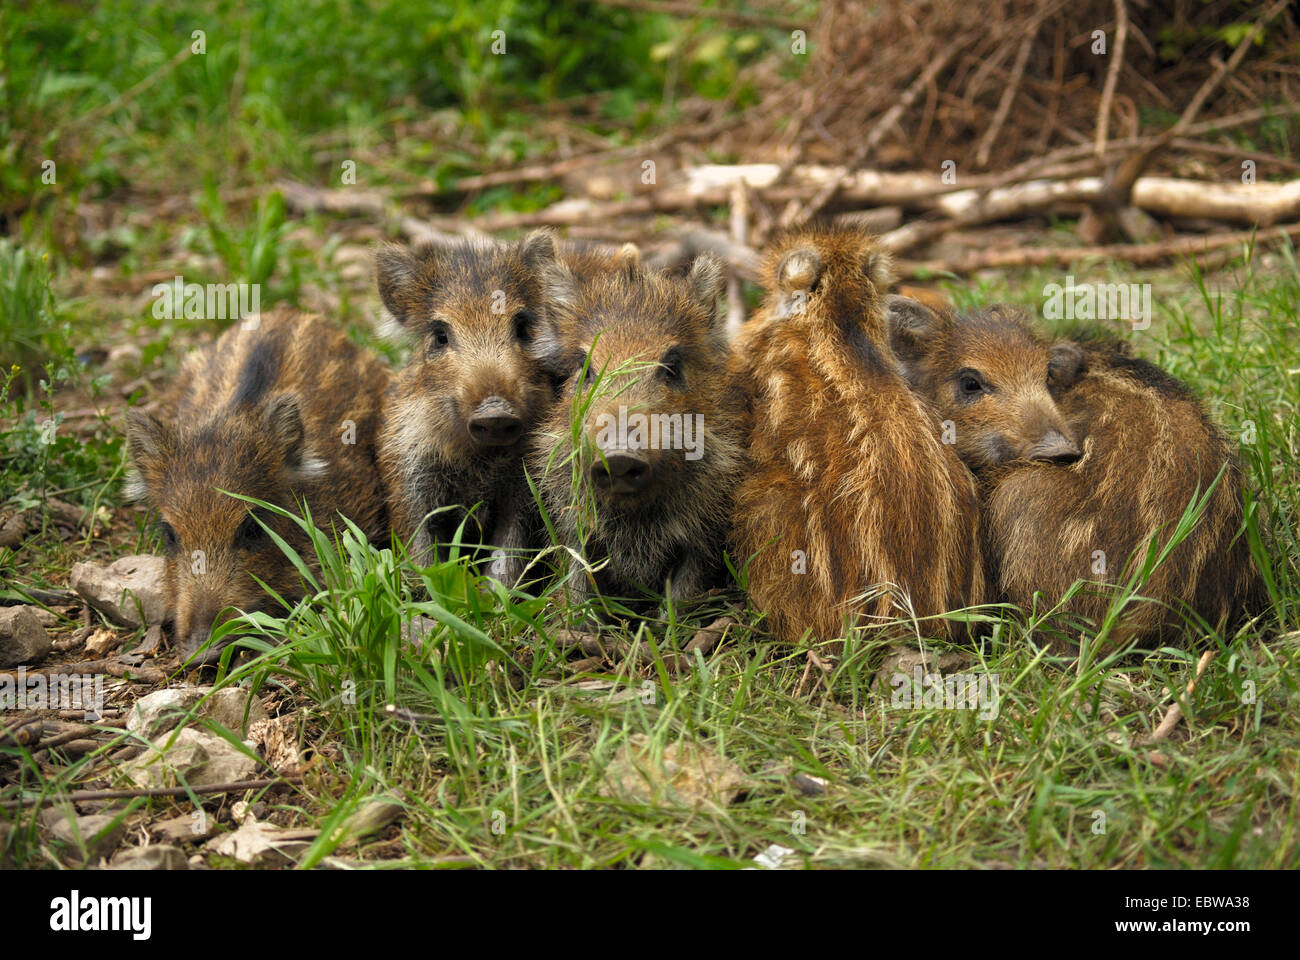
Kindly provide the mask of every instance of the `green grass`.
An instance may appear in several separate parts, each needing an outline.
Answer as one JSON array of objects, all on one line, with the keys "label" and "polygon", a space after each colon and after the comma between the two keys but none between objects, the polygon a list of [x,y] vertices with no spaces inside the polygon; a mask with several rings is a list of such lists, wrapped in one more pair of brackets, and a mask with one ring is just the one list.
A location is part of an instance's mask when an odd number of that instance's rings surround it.
[{"label": "green grass", "polygon": [[[1295,516],[1300,443],[1295,418],[1300,345],[1288,331],[1300,291],[1300,270],[1285,250],[1241,269],[1222,286],[1190,276],[1135,347],[1186,378],[1224,408],[1251,414],[1258,443],[1243,448],[1262,513],[1260,547],[1273,587],[1273,603],[1255,622],[1228,637],[1189,627],[1187,641],[1220,649],[1196,688],[1179,731],[1154,747],[1142,745],[1195,671],[1197,651],[1171,648],[1075,661],[1051,656],[1032,642],[1052,615],[984,608],[1000,626],[979,650],[926,642],[937,653],[962,653],[965,673],[998,677],[997,711],[891,708],[890,684],[875,678],[888,644],[867,634],[853,637],[828,681],[808,680],[804,652],[773,647],[749,613],[721,647],[678,674],[664,657],[721,610],[722,601],[685,619],[632,621],[617,634],[651,658],[577,676],[568,674],[556,634],[574,617],[555,586],[538,597],[508,590],[474,572],[464,556],[415,571],[401,550],[367,546],[353,529],[314,537],[315,566],[303,566],[310,597],[283,617],[249,616],[246,662],[229,661],[223,682],[281,686],[305,715],[306,742],[318,759],[300,793],[282,810],[296,821],[328,828],[370,796],[397,797],[406,809],[399,835],[360,851],[379,865],[520,867],[744,866],[774,843],[793,850],[786,865],[944,867],[1293,867],[1300,863],[1297,661],[1300,657]],[[743,771],[742,793],[730,804],[622,797],[604,787],[608,765],[633,742],[652,757],[677,744],[702,747]],[[420,615],[437,621],[418,649],[402,638],[401,626]],[[1032,301],[1040,287],[1034,279],[986,295]],[[803,794],[796,773],[827,780],[824,795]],[[324,838],[311,849],[309,863],[338,852]]]},{"label": "green grass", "polygon": [[[300,790],[272,801],[278,819],[323,829],[304,863],[342,854],[328,833],[367,797],[396,797],[406,809],[401,828],[346,854],[381,867],[737,867],[779,844],[794,867],[1295,867],[1300,865],[1300,691],[1296,690],[1300,653],[1300,268],[1290,247],[1244,258],[1209,278],[1189,269],[1137,274],[1116,263],[1078,264],[1078,279],[1154,283],[1156,313],[1150,330],[1129,333],[1135,352],[1191,384],[1241,446],[1254,504],[1251,544],[1269,583],[1269,608],[1232,636],[1190,626],[1185,647],[1072,660],[1051,656],[1033,642],[1074,626],[1051,609],[971,611],[996,627],[980,648],[925,642],[932,653],[964,656],[963,672],[998,678],[998,712],[891,708],[891,684],[876,679],[889,646],[871,634],[853,637],[825,680],[802,651],[775,647],[749,610],[720,647],[676,673],[667,655],[743,596],[717,597],[704,610],[671,611],[612,630],[634,653],[616,667],[573,675],[559,632],[585,616],[551,585],[539,597],[500,588],[459,556],[416,571],[399,544],[376,549],[349,530],[314,535],[303,603],[244,619],[243,660],[226,659],[219,682],[280,693],[282,712],[299,711],[308,771]],[[263,306],[331,304],[331,314],[368,342],[375,292],[342,282],[332,259],[346,228],[323,215],[287,216],[270,186],[279,175],[335,186],[342,160],[357,157],[363,187],[452,178],[555,153],[556,138],[536,120],[553,100],[602,91],[588,133],[626,143],[673,116],[664,88],[673,74],[685,95],[730,96],[735,61],[752,46],[742,31],[719,53],[716,39],[674,21],[598,7],[537,16],[540,4],[503,2],[416,7],[317,2],[296,6],[289,22],[229,4],[32,4],[0,11],[0,221],[11,238],[0,249],[0,509],[43,507],[51,496],[117,512],[106,541],[34,533],[15,551],[0,549],[0,581],[62,587],[73,561],[156,548],[143,515],[122,505],[120,407],[147,393],[133,378],[166,369],[216,325],[152,318],[146,274],[264,283]],[[656,758],[677,744],[728,760],[744,776],[740,796],[725,804],[622,797],[604,787],[608,768],[629,749]],[[950,285],[962,307],[1007,300],[1037,309],[1058,272],[1033,271]],[[6,748],[19,773],[0,798],[48,796],[76,788],[112,747],[48,771]],[[32,809],[0,812],[13,828],[6,856],[28,868],[53,864]],[[1218,649],[1172,738],[1141,746],[1194,673],[1199,647]],[[499,189],[474,199],[471,211],[538,206],[554,187]],[[199,799],[132,801],[122,809],[128,823],[189,813]],[[140,348],[138,366],[121,375],[80,356],[121,344]],[[487,60],[481,35],[502,22],[518,59]],[[162,70],[198,27],[207,30],[207,53]],[[556,42],[572,15],[588,26],[582,48]],[[436,621],[417,649],[400,630],[418,616]],[[79,210],[106,212],[105,229],[73,230]],[[70,407],[106,411],[76,429],[61,418]],[[157,80],[128,103],[109,109],[117,97],[157,72]],[[58,160],[57,183],[40,183],[42,157]],[[800,774],[826,780],[825,793],[810,795]],[[130,217],[168,198],[179,208]],[[54,444],[41,442],[44,421],[55,421]]]}]

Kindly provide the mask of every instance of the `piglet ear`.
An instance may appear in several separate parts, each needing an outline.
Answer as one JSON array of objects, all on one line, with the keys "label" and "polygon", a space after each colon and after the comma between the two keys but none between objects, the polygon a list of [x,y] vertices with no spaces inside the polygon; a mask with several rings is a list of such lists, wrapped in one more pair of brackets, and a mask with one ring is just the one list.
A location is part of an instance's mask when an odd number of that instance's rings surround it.
[{"label": "piglet ear", "polygon": [[887,325],[891,348],[897,357],[905,361],[912,361],[925,354],[939,331],[940,321],[939,316],[925,304],[918,300],[906,296],[892,295],[886,299]]},{"label": "piglet ear", "polygon": [[433,261],[435,252],[430,248],[414,251],[395,244],[386,244],[377,250],[375,256],[377,286],[383,303],[397,323],[405,327],[419,321],[422,308],[427,306],[431,283],[437,279]]},{"label": "piglet ear", "polygon": [[266,422],[272,441],[282,449],[286,461],[300,459],[305,436],[300,407],[300,402],[297,394],[289,393],[278,396],[270,405],[265,416]]},{"label": "piglet ear", "polygon": [[130,500],[139,501],[147,498],[148,490],[144,475],[161,467],[170,439],[170,431],[157,419],[139,410],[128,410],[126,416],[127,450],[132,463],[126,482],[126,494]]},{"label": "piglet ear", "polygon": [[820,254],[813,248],[798,248],[785,254],[779,262],[776,272],[776,313],[782,319],[803,313],[821,277],[824,267]]},{"label": "piglet ear", "polygon": [[577,280],[572,270],[562,260],[553,259],[542,264],[536,274],[544,302],[549,309],[545,312],[549,315],[557,308],[561,309],[573,306],[577,296]]},{"label": "piglet ear", "polygon": [[1048,381],[1051,386],[1062,389],[1072,386],[1086,369],[1086,360],[1082,349],[1073,342],[1066,341],[1055,344],[1051,347],[1048,371]]},{"label": "piglet ear", "polygon": [[627,242],[620,249],[617,255],[617,260],[620,266],[630,270],[641,267],[642,256],[640,248],[635,243]]},{"label": "piglet ear", "polygon": [[169,432],[163,424],[152,416],[141,411],[132,409],[126,412],[127,436],[127,445],[129,456],[137,467],[143,467],[161,458],[168,441]]},{"label": "piglet ear", "polygon": [[323,461],[311,456],[307,448],[299,397],[294,392],[277,396],[268,406],[265,416],[265,425],[270,441],[281,449],[287,478],[291,482],[300,482],[317,479],[325,473],[328,465]]},{"label": "piglet ear", "polygon": [[894,264],[892,256],[883,250],[871,249],[865,255],[862,262],[863,272],[877,290],[882,293],[894,284],[895,280]]},{"label": "piglet ear", "polygon": [[549,229],[539,229],[531,232],[525,237],[520,246],[520,255],[526,269],[530,272],[537,273],[556,261],[558,256],[554,235]]},{"label": "piglet ear", "polygon": [[823,265],[820,255],[813,248],[801,248],[789,252],[782,258],[777,270],[777,281],[779,289],[784,293],[792,293],[796,291],[810,292],[818,281],[823,270]]},{"label": "piglet ear", "polygon": [[710,253],[703,253],[696,256],[691,265],[687,278],[697,300],[708,308],[715,308],[717,301],[725,286],[725,280],[723,264],[716,256]]}]

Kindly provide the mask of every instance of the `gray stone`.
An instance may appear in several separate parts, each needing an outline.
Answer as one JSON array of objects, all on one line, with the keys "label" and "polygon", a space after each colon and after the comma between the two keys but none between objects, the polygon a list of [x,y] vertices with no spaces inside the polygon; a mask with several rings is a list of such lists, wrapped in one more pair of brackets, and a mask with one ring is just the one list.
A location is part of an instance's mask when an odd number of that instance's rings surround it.
[{"label": "gray stone", "polygon": [[[241,736],[245,735],[249,724],[269,718],[260,700],[241,687],[228,687],[213,693],[211,687],[181,687],[158,691],[139,700],[131,709],[127,723],[127,731],[151,740],[161,733],[176,727],[187,712],[194,708],[195,717],[210,720]],[[247,708],[247,723],[243,714]]]},{"label": "gray stone", "polygon": [[242,736],[246,734],[248,725],[257,721],[269,719],[269,715],[259,699],[253,696],[245,689],[238,687],[226,687],[212,694],[200,704],[198,714]]},{"label": "gray stone", "polygon": [[0,667],[39,663],[48,653],[51,647],[51,641],[34,608],[29,606],[0,607]]},{"label": "gray stone", "polygon": [[401,817],[405,811],[403,805],[394,799],[387,797],[374,797],[364,802],[346,818],[339,828],[341,838],[341,846],[348,847],[368,836],[377,833]]},{"label": "gray stone", "polygon": [[151,837],[172,844],[196,842],[208,839],[216,830],[216,818],[206,811],[192,811],[192,812],[150,824],[148,829]]},{"label": "gray stone", "polygon": [[143,697],[131,707],[126,726],[127,731],[149,740],[177,726],[184,714],[211,689],[204,687],[181,687],[161,690]]},{"label": "gray stone", "polygon": [[145,870],[187,870],[189,866],[186,856],[178,847],[164,844],[158,844],[142,847],[129,848],[120,852],[110,863],[110,869]]},{"label": "gray stone", "polygon": [[166,611],[163,584],[165,564],[164,558],[150,555],[136,555],[121,558],[107,567],[91,562],[73,564],[70,576],[70,586],[92,607],[115,623],[133,628],[162,622]]},{"label": "gray stone", "polygon": [[142,755],[119,766],[115,772],[117,776],[143,788],[169,788],[179,786],[182,780],[192,786],[206,786],[249,779],[255,776],[261,765],[259,760],[240,751],[224,739],[206,730],[187,728],[175,733],[163,733]]},{"label": "gray stone", "polygon": [[105,813],[69,818],[65,816],[52,826],[51,834],[57,840],[69,846],[67,857],[74,862],[82,862],[84,846],[85,862],[92,863],[111,854],[116,848],[125,832],[126,826],[125,817],[109,830],[109,826],[116,818]]}]

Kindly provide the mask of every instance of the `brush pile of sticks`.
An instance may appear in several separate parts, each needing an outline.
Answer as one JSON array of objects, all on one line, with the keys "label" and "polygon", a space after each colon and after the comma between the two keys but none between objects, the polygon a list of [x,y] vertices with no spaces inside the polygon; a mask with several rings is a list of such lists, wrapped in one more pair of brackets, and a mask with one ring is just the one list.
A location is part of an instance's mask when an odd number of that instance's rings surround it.
[{"label": "brush pile of sticks", "polygon": [[[907,277],[1015,266],[1064,265],[1095,257],[1147,264],[1197,255],[1208,268],[1250,242],[1300,237],[1300,125],[1296,103],[1300,30],[1288,0],[1243,5],[1225,0],[1020,0],[974,4],[951,0],[828,0],[804,30],[795,11],[773,5],[696,11],[720,29],[760,29],[772,42],[771,52],[745,68],[743,87],[760,93],[756,106],[689,100],[676,105],[683,120],[658,138],[612,149],[568,150],[551,161],[392,192],[321,189],[281,182],[291,207],[381,218],[413,242],[550,225],[599,243],[637,242],[663,265],[709,248],[730,263],[737,278],[752,279],[758,250],[773,232],[818,218],[866,226],[881,234]],[[566,199],[538,211],[494,213],[468,221],[454,209],[490,187],[543,182],[563,184]],[[668,0],[601,0],[609,5],[686,15]],[[1041,227],[1061,219],[1074,224],[1075,243],[1063,246]],[[808,57],[797,82],[789,80],[791,57]],[[1032,229],[986,234],[995,224],[1026,224]],[[746,160],[729,166],[706,161],[721,154]]]}]

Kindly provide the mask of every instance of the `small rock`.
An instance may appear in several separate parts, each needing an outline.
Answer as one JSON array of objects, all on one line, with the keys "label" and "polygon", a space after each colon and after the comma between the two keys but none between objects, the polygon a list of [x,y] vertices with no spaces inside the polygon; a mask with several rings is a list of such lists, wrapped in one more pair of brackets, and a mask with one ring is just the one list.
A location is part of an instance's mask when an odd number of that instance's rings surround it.
[{"label": "small rock", "polygon": [[224,739],[205,730],[187,728],[175,733],[163,733],[142,755],[119,766],[113,773],[143,788],[168,788],[179,786],[182,779],[191,786],[205,786],[248,779],[254,776],[261,765],[259,760],[238,750]]},{"label": "small rock", "polygon": [[175,727],[187,711],[211,689],[204,687],[184,687],[161,690],[143,697],[133,705],[128,716],[126,730],[146,739],[151,739],[159,734]]},{"label": "small rock", "polygon": [[[125,832],[126,826],[125,819],[103,814],[61,819],[51,827],[52,837],[70,846],[68,855],[71,860],[81,863],[84,852],[85,862],[92,863],[111,854],[116,848]],[[119,821],[110,828],[115,819]]]},{"label": "small rock", "polygon": [[365,837],[377,833],[401,817],[405,811],[404,806],[395,799],[387,797],[374,797],[364,802],[345,819],[338,829],[338,835],[341,836],[340,846],[345,848],[355,844]]},{"label": "small rock", "polygon": [[149,832],[152,837],[173,844],[203,841],[212,836],[216,829],[216,819],[203,810],[200,809],[149,825]]},{"label": "small rock", "polygon": [[40,662],[48,653],[51,647],[51,639],[32,607],[27,606],[0,607],[0,668]]},{"label": "small rock", "polygon": [[410,620],[402,623],[400,629],[401,638],[406,641],[417,651],[422,649],[425,637],[438,628],[439,624],[436,620],[418,614]]},{"label": "small rock", "polygon": [[155,624],[148,627],[143,640],[131,652],[143,657],[155,656],[160,650],[163,637],[161,625]]},{"label": "small rock", "polygon": [[57,625],[59,621],[59,615],[50,610],[41,607],[33,606],[30,608],[34,613],[40,623],[44,627],[49,628]]},{"label": "small rock", "polygon": [[[160,733],[175,728],[193,707],[195,718],[205,718],[243,736],[251,723],[268,719],[268,715],[261,701],[242,688],[234,687],[224,688],[214,693],[211,687],[181,687],[158,691],[141,698],[132,708],[127,720],[127,731],[148,739],[156,738]],[[247,724],[244,716],[247,708]]]},{"label": "small rock", "polygon": [[33,511],[25,510],[7,514],[0,514],[0,547],[16,548],[21,542],[29,526],[29,521]]},{"label": "small rock", "polygon": [[86,639],[86,651],[89,658],[94,659],[102,659],[106,654],[120,645],[121,640],[114,631],[106,629],[97,629]]},{"label": "small rock", "polygon": [[296,864],[310,847],[318,831],[307,829],[284,829],[251,819],[244,822],[239,829],[216,838],[205,845],[205,850],[257,866],[282,866]]},{"label": "small rock", "polygon": [[162,622],[165,612],[163,582],[165,562],[163,558],[150,555],[137,555],[121,558],[107,567],[91,562],[74,564],[70,574],[70,585],[87,603],[115,623],[133,628]]},{"label": "small rock", "polygon": [[657,760],[647,736],[639,734],[632,736],[606,768],[601,794],[622,800],[649,804],[666,801],[694,807],[705,803],[728,804],[738,796],[745,781],[744,773],[738,766],[704,745],[679,742],[667,745]]},{"label": "small rock", "polygon": [[219,724],[229,730],[241,735],[245,734],[249,724],[270,718],[259,699],[241,687],[228,687],[217,691],[204,699],[199,706],[198,715]]},{"label": "small rock", "polygon": [[121,851],[110,863],[110,869],[149,870],[186,870],[189,866],[186,856],[177,846],[158,844],[142,847],[135,847]]},{"label": "small rock", "polygon": [[754,862],[761,868],[771,870],[780,869],[783,863],[795,850],[776,844],[772,844],[754,858]]},{"label": "small rock", "polygon": [[875,681],[878,689],[887,694],[898,687],[895,677],[900,675],[914,681],[918,668],[922,676],[932,673],[946,673],[959,670],[970,663],[970,656],[959,652],[937,653],[895,644],[877,672]]},{"label": "small rock", "polygon": [[819,796],[827,793],[828,781],[822,778],[800,772],[795,774],[793,778],[796,787],[802,794],[810,796]]}]

